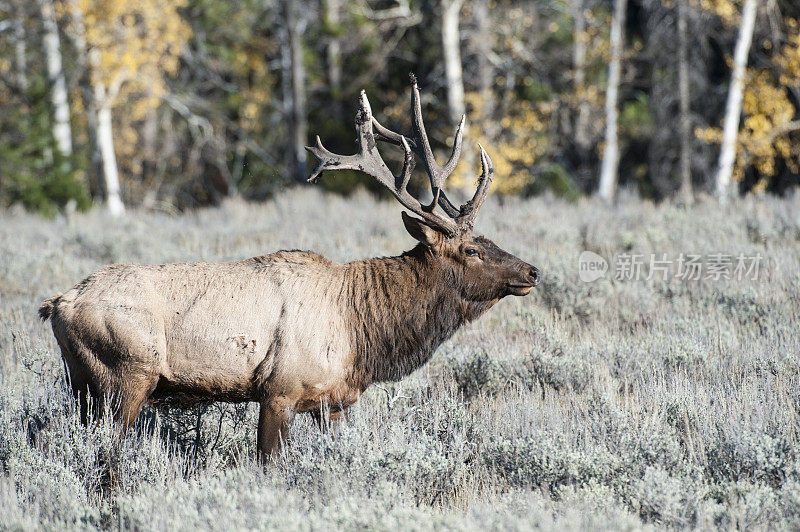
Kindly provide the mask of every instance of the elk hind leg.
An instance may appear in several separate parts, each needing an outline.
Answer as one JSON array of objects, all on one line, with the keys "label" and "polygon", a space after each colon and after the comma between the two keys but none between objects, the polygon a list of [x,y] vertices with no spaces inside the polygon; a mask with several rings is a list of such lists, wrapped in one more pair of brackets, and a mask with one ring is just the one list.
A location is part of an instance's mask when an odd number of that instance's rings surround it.
[{"label": "elk hind leg", "polygon": [[148,399],[154,390],[158,380],[158,375],[132,379],[128,379],[121,387],[118,404],[116,405],[115,418],[119,425],[120,434],[123,438],[127,431],[133,424],[138,416],[144,404]]},{"label": "elk hind leg", "polygon": [[260,403],[259,421],[257,439],[257,444],[259,459],[263,464],[278,456],[282,444],[286,442],[289,426],[292,418],[293,411],[291,407],[283,401],[265,399]]},{"label": "elk hind leg", "polygon": [[119,426],[120,436],[124,436],[139,415],[142,407],[154,391],[158,381],[166,347],[163,334],[159,334],[159,322],[151,314],[146,313],[132,317],[124,312],[105,319],[109,335],[116,340],[103,346],[106,352],[98,354],[97,361],[109,361],[109,365],[104,364],[109,380],[107,391],[114,395],[114,416]]},{"label": "elk hind leg", "polygon": [[98,420],[103,412],[103,397],[89,369],[84,362],[88,354],[83,346],[78,343],[71,345],[57,337],[58,342],[60,347],[65,368],[67,381],[71,389],[74,401],[79,411],[81,425],[88,426],[90,422]]}]

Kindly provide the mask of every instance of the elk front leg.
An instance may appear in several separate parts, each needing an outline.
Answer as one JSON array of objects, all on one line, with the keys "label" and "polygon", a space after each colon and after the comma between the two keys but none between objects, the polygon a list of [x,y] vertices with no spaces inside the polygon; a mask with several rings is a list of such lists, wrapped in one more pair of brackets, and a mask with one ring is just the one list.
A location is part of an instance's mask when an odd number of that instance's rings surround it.
[{"label": "elk front leg", "polygon": [[282,401],[270,400],[262,400],[260,407],[259,421],[257,443],[259,458],[262,463],[266,463],[270,460],[276,458],[280,451],[281,445],[285,442],[288,435],[288,430],[292,415],[292,409]]}]

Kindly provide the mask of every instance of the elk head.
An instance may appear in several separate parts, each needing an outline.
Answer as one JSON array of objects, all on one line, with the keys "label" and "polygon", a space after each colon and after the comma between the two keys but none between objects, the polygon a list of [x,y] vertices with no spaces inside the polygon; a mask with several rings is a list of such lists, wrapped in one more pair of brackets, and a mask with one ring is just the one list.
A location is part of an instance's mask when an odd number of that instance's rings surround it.
[{"label": "elk head", "polygon": [[[358,135],[358,152],[354,155],[339,155],[328,151],[316,136],[316,146],[305,148],[319,160],[318,166],[308,181],[315,182],[323,171],[348,169],[361,171],[373,177],[386,187],[405,208],[420,217],[413,217],[403,212],[402,216],[407,232],[425,247],[427,257],[447,272],[460,288],[462,299],[467,302],[494,302],[508,295],[524,296],[540,282],[538,269],[501,249],[489,239],[473,234],[474,222],[489,190],[493,177],[492,161],[480,145],[482,171],[474,197],[457,209],[444,192],[444,182],[456,167],[460,156],[465,120],[463,116],[456,130],[454,144],[448,161],[442,166],[438,165],[433,155],[422,118],[419,90],[415,76],[411,75],[413,134],[408,136],[389,130],[375,119],[365,92],[361,91],[355,124]],[[407,189],[415,164],[414,154],[422,160],[429,178],[433,199],[427,206],[411,196]],[[384,162],[377,148],[377,140],[402,147],[404,154],[404,160],[400,175],[395,175]]]}]

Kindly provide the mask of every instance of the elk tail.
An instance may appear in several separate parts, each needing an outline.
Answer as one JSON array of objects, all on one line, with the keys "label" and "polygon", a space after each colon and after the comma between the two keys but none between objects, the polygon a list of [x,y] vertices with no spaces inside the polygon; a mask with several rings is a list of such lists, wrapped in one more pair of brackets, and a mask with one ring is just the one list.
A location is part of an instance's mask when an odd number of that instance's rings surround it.
[{"label": "elk tail", "polygon": [[43,301],[38,311],[39,316],[43,322],[50,318],[52,313],[55,306],[61,298],[62,294],[60,293],[56,295]]}]

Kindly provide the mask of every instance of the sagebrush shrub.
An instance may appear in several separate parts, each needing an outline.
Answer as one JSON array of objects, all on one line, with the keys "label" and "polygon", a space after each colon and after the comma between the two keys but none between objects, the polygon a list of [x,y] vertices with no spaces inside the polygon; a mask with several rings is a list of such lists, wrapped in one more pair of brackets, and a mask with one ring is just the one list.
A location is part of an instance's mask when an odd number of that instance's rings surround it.
[{"label": "sagebrush shrub", "polygon": [[[702,202],[690,207],[646,204],[624,197],[613,210],[587,199],[574,205],[546,199],[487,201],[477,229],[541,269],[543,284],[526,298],[506,299],[443,345],[430,363],[401,382],[374,385],[351,408],[335,435],[325,434],[304,414],[293,424],[282,459],[263,470],[254,463],[256,405],[204,405],[190,409],[148,408],[121,445],[108,421],[82,428],[63,380],[63,367],[52,332],[35,317],[38,303],[111,261],[161,262],[238,259],[282,249],[312,249],[336,261],[398,253],[413,244],[403,231],[395,205],[359,193],[347,199],[306,189],[291,191],[259,206],[236,201],[180,217],[139,211],[111,224],[100,210],[77,214],[71,219],[46,220],[22,213],[0,212],[0,529],[273,529],[639,529],[651,526],[685,528],[797,529],[800,525],[800,469],[798,417],[800,401],[800,198],[747,198],[724,208]],[[758,281],[655,279],[615,280],[615,254],[763,254],[765,273]],[[607,277],[588,284],[577,279],[577,257],[587,248],[610,260]]]}]

